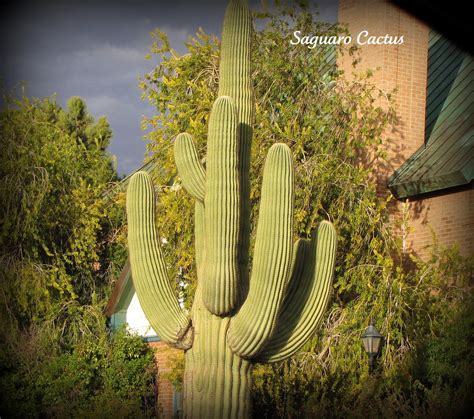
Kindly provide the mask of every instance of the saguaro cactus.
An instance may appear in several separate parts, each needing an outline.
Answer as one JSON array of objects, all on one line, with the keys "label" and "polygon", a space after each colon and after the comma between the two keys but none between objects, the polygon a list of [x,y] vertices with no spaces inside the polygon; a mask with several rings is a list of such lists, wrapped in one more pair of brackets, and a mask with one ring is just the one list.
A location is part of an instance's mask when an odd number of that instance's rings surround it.
[{"label": "saguaro cactus", "polygon": [[206,167],[202,166],[190,135],[185,133],[178,135],[175,141],[175,159],[183,185],[195,200],[195,236],[198,283],[192,309],[188,316],[180,307],[170,285],[155,225],[155,197],[151,181],[146,173],[139,172],[132,176],[128,189],[127,206],[129,230],[129,248],[133,280],[140,303],[151,325],[162,339],[172,345],[185,350],[184,411],[186,417],[205,418],[223,418],[246,417],[250,416],[250,401],[251,373],[253,362],[272,362],[282,360],[296,352],[315,331],[329,299],[336,247],[335,231],[329,222],[321,222],[311,240],[299,240],[292,246],[293,222],[293,167],[291,151],[285,144],[275,144],[269,150],[264,169],[261,199],[251,275],[248,260],[250,228],[249,177],[250,148],[254,110],[250,67],[251,17],[247,6],[243,0],[231,0],[225,15],[221,52],[219,95],[212,108],[209,122]]}]

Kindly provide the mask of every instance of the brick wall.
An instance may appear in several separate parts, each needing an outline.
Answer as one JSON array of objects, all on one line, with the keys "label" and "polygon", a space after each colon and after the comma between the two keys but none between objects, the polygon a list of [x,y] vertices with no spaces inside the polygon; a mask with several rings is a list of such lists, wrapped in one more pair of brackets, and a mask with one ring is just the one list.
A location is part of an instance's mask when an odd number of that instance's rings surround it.
[{"label": "brick wall", "polygon": [[425,256],[429,255],[429,248],[432,244],[432,230],[436,233],[439,243],[445,246],[457,244],[462,254],[467,255],[473,254],[474,250],[473,242],[474,232],[474,190],[466,190],[468,191],[456,192],[417,201],[410,201],[411,217],[410,231],[407,237],[407,245],[417,251],[420,255]]},{"label": "brick wall", "polygon": [[[394,97],[399,121],[395,129],[384,133],[384,143],[388,156],[388,164],[382,163],[374,168],[381,196],[389,193],[386,186],[387,178],[424,143],[427,66],[429,28],[423,23],[385,0],[339,0],[339,22],[347,24],[353,39],[363,30],[367,30],[370,34],[399,36],[403,35],[404,43],[400,45],[365,45],[360,47],[361,63],[354,69],[351,64],[353,60],[346,56],[341,58],[338,64],[345,72],[347,78],[353,78],[353,71],[360,72],[370,69],[375,70],[373,81],[378,87],[387,93],[397,89]],[[473,190],[440,195],[424,199],[408,200],[409,215],[410,223],[406,243],[408,249],[423,257],[428,257],[434,231],[441,245],[458,244],[463,254],[472,254],[474,247],[472,239],[474,235]],[[400,216],[401,203],[394,203],[390,210],[392,219]]]},{"label": "brick wall", "polygon": [[159,418],[173,418],[173,384],[165,378],[163,374],[171,371],[170,359],[171,360],[176,357],[182,357],[183,353],[182,351],[169,347],[165,342],[150,342],[150,346],[155,350],[155,358],[158,370],[158,410],[157,414]]}]

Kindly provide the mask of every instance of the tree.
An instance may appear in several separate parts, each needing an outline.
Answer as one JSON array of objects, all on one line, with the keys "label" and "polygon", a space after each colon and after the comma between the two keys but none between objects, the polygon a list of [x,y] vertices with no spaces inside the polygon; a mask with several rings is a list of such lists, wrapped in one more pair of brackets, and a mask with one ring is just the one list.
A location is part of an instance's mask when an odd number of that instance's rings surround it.
[{"label": "tree", "polygon": [[6,93],[4,109],[0,113],[1,134],[0,189],[2,204],[0,211],[0,342],[0,414],[10,417],[91,416],[106,412],[134,416],[153,413],[155,376],[153,352],[141,338],[123,332],[111,337],[103,313],[112,282],[123,265],[126,253],[123,237],[124,205],[109,191],[118,181],[110,156],[105,149],[113,134],[105,117],[95,120],[88,112],[85,102],[79,98],[71,98],[65,111],[52,99],[16,99]]},{"label": "tree", "polygon": [[69,135],[77,141],[83,143],[88,149],[95,147],[103,151],[107,148],[112,137],[112,132],[106,117],[101,117],[94,123],[93,117],[88,113],[85,102],[79,97],[72,97],[68,100],[66,112],[61,112],[59,118],[59,125],[64,128]]},{"label": "tree", "polygon": [[71,98],[68,109],[64,112],[53,100],[30,100],[25,97],[19,101],[7,96],[6,101],[7,107],[1,114],[2,133],[1,144],[3,152],[0,173],[0,188],[3,200],[0,243],[1,247],[3,287],[8,307],[3,308],[4,312],[12,313],[14,318],[26,323],[34,319],[42,318],[56,303],[68,296],[85,304],[91,304],[95,285],[97,293],[104,286],[106,267],[103,260],[107,250],[101,243],[110,233],[107,217],[107,202],[102,196],[112,182],[117,179],[109,157],[102,146],[108,143],[111,137],[111,128],[105,119],[94,122],[81,98]]},{"label": "tree", "polygon": [[[338,250],[336,262],[335,291],[327,321],[300,354],[281,364],[257,367],[254,372],[254,396],[257,413],[269,417],[304,417],[309,415],[338,416],[365,414],[368,404],[376,399],[374,415],[418,414],[427,416],[441,407],[434,402],[441,390],[452,397],[460,389],[464,401],[457,406],[460,411],[469,411],[468,374],[456,380],[438,377],[428,380],[420,376],[415,355],[417,348],[430,347],[445,335],[445,326],[466,314],[464,303],[472,300],[472,260],[460,258],[455,249],[438,249],[429,262],[414,260],[404,252],[389,223],[386,202],[378,199],[373,173],[374,162],[385,159],[380,139],[383,131],[396,126],[396,117],[391,100],[391,92],[381,92],[370,83],[371,72],[361,73],[352,83],[347,81],[331,60],[331,54],[353,54],[357,63],[356,51],[338,48],[334,51],[318,48],[307,50],[300,46],[290,48],[288,37],[295,30],[316,35],[336,35],[344,28],[319,22],[305,1],[292,8],[283,3],[272,12],[257,13],[258,24],[252,54],[256,115],[252,148],[251,186],[252,226],[256,225],[256,219],[264,157],[272,144],[282,142],[288,144],[295,156],[295,181],[301,188],[296,189],[295,235],[307,237],[321,219],[330,218],[338,233]],[[156,184],[161,185],[157,214],[160,235],[169,241],[165,249],[166,265],[170,269],[171,285],[186,295],[185,305],[191,308],[196,282],[193,237],[193,203],[181,188],[182,182],[177,176],[172,145],[178,133],[186,131],[194,138],[200,160],[205,161],[206,130],[209,112],[217,94],[219,41],[201,31],[187,42],[188,54],[180,55],[170,47],[166,34],[155,30],[151,53],[159,56],[161,63],[141,80],[142,93],[156,109],[156,115],[146,120],[151,128],[149,149],[161,171],[154,174]],[[367,359],[359,339],[370,317],[387,338],[376,374],[368,381]],[[464,321],[462,348],[473,332]],[[440,359],[431,356],[429,369]],[[464,372],[473,369],[469,360]],[[459,383],[450,388],[447,381]],[[180,288],[179,281],[189,286]]]}]

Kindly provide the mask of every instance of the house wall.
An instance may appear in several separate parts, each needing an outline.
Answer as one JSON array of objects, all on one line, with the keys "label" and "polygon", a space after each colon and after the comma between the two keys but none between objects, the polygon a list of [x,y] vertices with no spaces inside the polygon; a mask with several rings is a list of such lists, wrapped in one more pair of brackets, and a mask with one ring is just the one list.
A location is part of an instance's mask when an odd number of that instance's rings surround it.
[{"label": "house wall", "polygon": [[172,370],[172,366],[173,360],[184,356],[182,351],[170,347],[165,343],[161,341],[157,342],[150,342],[150,346],[155,350],[155,358],[158,370],[158,411],[157,413],[159,418],[165,418],[163,419],[173,418],[175,413],[178,414],[178,412],[174,412],[174,402],[175,394],[172,383],[167,379],[166,374]]},{"label": "house wall", "polygon": [[417,249],[418,253],[427,256],[429,253],[429,248],[432,244],[432,230],[435,232],[440,244],[447,246],[457,244],[462,254],[466,256],[474,254],[474,190],[458,192],[452,193],[425,199],[421,201],[412,201],[410,205],[412,221],[411,223],[412,233],[408,233],[408,245],[413,248]]},{"label": "house wall", "polygon": [[[338,60],[338,64],[345,72],[347,78],[352,79],[354,70],[359,73],[368,69],[375,70],[373,81],[375,85],[387,93],[397,90],[394,95],[396,109],[399,120],[395,128],[384,133],[384,144],[388,157],[388,163],[381,163],[374,168],[374,175],[377,179],[379,195],[386,196],[390,193],[386,185],[389,176],[424,143],[427,69],[429,27],[386,0],[339,0],[339,22],[347,24],[353,39],[363,30],[367,30],[370,34],[399,36],[403,35],[404,43],[400,45],[368,45],[360,46],[360,63],[355,70],[352,66],[352,58],[346,55]],[[474,246],[472,239],[474,235],[473,189],[435,196],[424,199],[407,199],[409,227],[405,232],[397,231],[403,236],[406,249],[424,258],[429,256],[434,232],[439,244],[446,246],[457,243],[463,255],[473,254]],[[401,217],[402,203],[394,202],[390,209],[390,215],[393,220]],[[385,106],[384,102],[380,101],[380,106]]]},{"label": "house wall", "polygon": [[129,329],[143,337],[148,338],[156,337],[157,335],[155,331],[154,331],[146,317],[140,304],[136,293],[133,288],[133,296],[127,308],[126,315],[126,322],[128,325]]}]

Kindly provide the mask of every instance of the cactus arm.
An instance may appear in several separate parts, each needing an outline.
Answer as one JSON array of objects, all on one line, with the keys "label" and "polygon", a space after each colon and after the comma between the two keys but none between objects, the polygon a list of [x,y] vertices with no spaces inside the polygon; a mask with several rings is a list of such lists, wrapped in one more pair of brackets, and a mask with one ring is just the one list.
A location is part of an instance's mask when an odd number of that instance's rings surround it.
[{"label": "cactus arm", "polygon": [[239,312],[232,318],[228,333],[228,341],[231,348],[235,353],[245,358],[252,358],[258,354],[272,334],[285,292],[290,273],[292,253],[293,195],[293,167],[291,151],[285,144],[276,144],[271,147],[267,157],[264,170],[259,218],[257,229],[253,264],[249,292],[246,300]]},{"label": "cactus arm", "polygon": [[[246,1],[239,0],[231,0],[227,8],[224,19],[220,57],[218,96],[231,96],[236,104],[238,114],[240,150],[241,156],[246,158],[239,163],[249,168],[250,162],[250,150],[252,131],[252,126],[254,118],[254,102],[251,73],[251,54],[252,20],[251,13]],[[247,129],[239,129],[243,124]],[[244,173],[247,177],[249,172],[247,169]]]},{"label": "cactus arm", "polygon": [[144,172],[138,172],[131,177],[127,192],[128,241],[133,281],[140,304],[152,327],[163,340],[174,346],[186,349],[192,345],[192,329],[190,320],[181,309],[169,282],[164,259],[161,250],[155,225],[155,202],[154,189],[149,175]]},{"label": "cactus arm", "polygon": [[194,229],[195,235],[195,245],[196,267],[196,271],[199,273],[203,265],[205,242],[204,238],[205,234],[205,228],[204,219],[205,215],[204,206],[203,202],[196,200],[195,203],[195,217],[194,215],[195,223]]},{"label": "cactus arm", "polygon": [[205,184],[205,170],[202,163],[199,159],[198,154],[191,136],[186,133],[181,133],[176,138],[174,145],[174,153],[176,165],[184,187],[195,200],[195,214],[194,218],[195,222],[194,230],[195,236],[195,251],[197,272],[202,266],[202,262],[204,258],[205,241],[204,240],[205,233],[204,228],[204,206]]},{"label": "cactus arm", "polygon": [[190,135],[186,133],[181,133],[176,138],[174,145],[174,153],[176,165],[184,187],[193,198],[202,202],[204,201],[205,181],[205,171],[200,161],[194,144]]},{"label": "cactus arm", "polygon": [[238,161],[237,116],[235,105],[231,98],[224,96],[217,99],[212,107],[209,124],[206,169],[205,200],[204,198],[206,248],[205,267],[205,275],[203,279],[203,301],[208,310],[215,315],[222,316],[232,311],[239,301],[239,287],[238,246],[240,214],[240,207]]},{"label": "cactus arm", "polygon": [[246,1],[240,0],[231,0],[226,10],[223,27],[219,76],[219,85],[218,96],[229,96],[233,98],[238,111],[239,150],[239,161],[241,206],[239,248],[239,262],[241,278],[240,283],[242,298],[246,295],[248,288],[249,244],[250,236],[250,157],[253,125],[255,109],[251,73],[251,44],[253,27],[251,13]]},{"label": "cactus arm", "polygon": [[295,260],[288,290],[274,333],[257,359],[258,362],[274,362],[283,360],[295,353],[314,333],[324,313],[330,296],[336,249],[336,233],[331,223],[324,221],[318,226],[315,236],[311,241],[305,240],[299,240],[295,246]]}]

